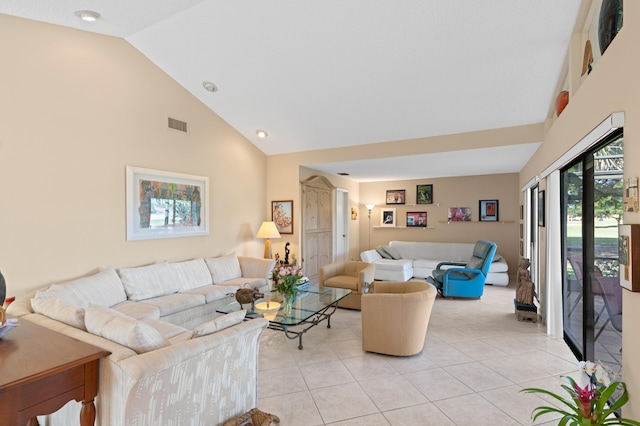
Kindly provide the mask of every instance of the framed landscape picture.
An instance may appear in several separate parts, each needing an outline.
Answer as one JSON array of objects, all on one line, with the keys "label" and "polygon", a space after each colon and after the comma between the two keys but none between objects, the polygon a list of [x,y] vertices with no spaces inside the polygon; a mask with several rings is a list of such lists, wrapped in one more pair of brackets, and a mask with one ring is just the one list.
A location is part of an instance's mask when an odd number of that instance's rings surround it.
[{"label": "framed landscape picture", "polygon": [[387,190],[386,193],[386,205],[401,204],[405,204],[406,193],[405,190]]},{"label": "framed landscape picture", "polygon": [[293,200],[280,200],[278,201],[272,201],[272,220],[275,224],[277,229],[280,234],[293,234]]},{"label": "framed landscape picture", "polygon": [[209,208],[208,204],[209,178],[205,176],[201,176],[126,166],[126,209],[127,241],[140,240],[200,236],[209,235]]},{"label": "framed landscape picture", "polygon": [[427,227],[427,214],[426,210],[421,212],[406,212],[406,227]]},{"label": "framed landscape picture", "polygon": [[494,222],[498,221],[499,214],[498,209],[498,200],[479,200],[479,221]]},{"label": "framed landscape picture", "polygon": [[433,204],[433,184],[424,184],[422,185],[417,185],[416,204]]}]

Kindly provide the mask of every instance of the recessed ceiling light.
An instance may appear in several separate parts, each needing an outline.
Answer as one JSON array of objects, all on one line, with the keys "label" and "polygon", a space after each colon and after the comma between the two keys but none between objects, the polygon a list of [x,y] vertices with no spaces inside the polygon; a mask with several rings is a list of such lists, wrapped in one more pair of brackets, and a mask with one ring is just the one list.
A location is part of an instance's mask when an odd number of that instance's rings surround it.
[{"label": "recessed ceiling light", "polygon": [[204,81],[202,84],[205,90],[209,91],[210,92],[217,92],[218,90],[217,86],[213,83],[209,81]]},{"label": "recessed ceiling light", "polygon": [[99,19],[101,15],[98,13],[94,11],[86,10],[75,11],[75,16],[76,16],[85,21],[89,22],[93,22]]},{"label": "recessed ceiling light", "polygon": [[268,134],[265,130],[257,130],[256,133],[257,134],[259,138],[265,138],[269,135]]}]

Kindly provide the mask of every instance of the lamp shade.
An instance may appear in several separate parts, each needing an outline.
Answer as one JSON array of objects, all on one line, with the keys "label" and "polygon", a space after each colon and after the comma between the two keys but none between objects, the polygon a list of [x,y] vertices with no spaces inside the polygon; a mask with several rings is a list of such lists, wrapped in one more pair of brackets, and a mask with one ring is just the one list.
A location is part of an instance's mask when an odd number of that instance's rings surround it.
[{"label": "lamp shade", "polygon": [[280,238],[281,236],[279,232],[276,227],[275,223],[272,221],[264,221],[260,227],[256,236],[258,238],[263,238],[267,239],[272,238]]},{"label": "lamp shade", "polygon": [[375,206],[374,204],[367,204],[366,207],[368,210],[372,210]]}]

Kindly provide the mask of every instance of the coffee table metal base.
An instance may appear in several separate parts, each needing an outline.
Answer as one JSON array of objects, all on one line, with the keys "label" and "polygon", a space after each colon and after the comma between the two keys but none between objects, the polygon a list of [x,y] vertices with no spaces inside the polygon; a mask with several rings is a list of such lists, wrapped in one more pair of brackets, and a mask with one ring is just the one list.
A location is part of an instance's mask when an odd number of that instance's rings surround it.
[{"label": "coffee table metal base", "polygon": [[[332,315],[337,309],[339,300],[332,304],[327,306],[323,309],[315,314],[313,317],[306,320],[295,326],[288,326],[270,322],[268,328],[279,331],[283,331],[286,337],[291,340],[298,338],[299,342],[298,347],[299,351],[303,349],[302,338],[307,331],[316,326],[321,322],[327,320],[327,328],[331,328],[330,319]],[[291,330],[291,327],[304,327],[304,324],[308,325],[301,330]]]}]

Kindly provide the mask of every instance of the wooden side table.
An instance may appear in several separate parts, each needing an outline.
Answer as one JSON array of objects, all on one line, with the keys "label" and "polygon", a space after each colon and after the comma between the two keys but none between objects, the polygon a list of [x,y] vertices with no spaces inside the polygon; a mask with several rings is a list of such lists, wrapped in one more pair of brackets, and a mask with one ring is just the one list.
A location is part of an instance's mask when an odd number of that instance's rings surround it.
[{"label": "wooden side table", "polygon": [[0,409],[3,424],[20,425],[38,425],[35,416],[50,414],[56,411],[72,399],[81,402],[80,425],[94,425],[96,413],[94,401],[98,388],[99,359],[111,353],[97,347],[58,333],[25,320],[21,318],[19,326],[0,339]]}]

